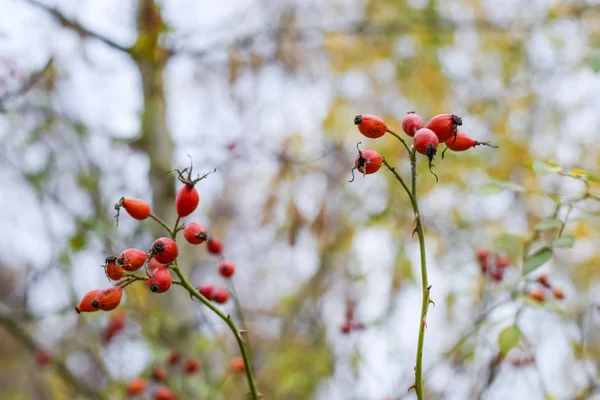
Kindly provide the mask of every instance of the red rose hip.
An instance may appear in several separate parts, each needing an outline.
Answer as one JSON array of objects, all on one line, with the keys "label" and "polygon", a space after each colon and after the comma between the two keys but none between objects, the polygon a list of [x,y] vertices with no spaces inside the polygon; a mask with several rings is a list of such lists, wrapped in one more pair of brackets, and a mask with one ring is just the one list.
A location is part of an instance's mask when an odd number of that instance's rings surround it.
[{"label": "red rose hip", "polygon": [[[431,170],[433,166],[432,162],[437,150],[439,144],[439,140],[436,134],[431,130],[427,128],[422,128],[416,132],[414,138],[413,145],[416,151],[422,154],[427,156],[429,161],[429,168],[431,173],[434,174]],[[436,176],[436,182],[437,180],[437,175],[433,174]]]},{"label": "red rose hip", "polygon": [[357,125],[360,132],[365,136],[372,139],[378,138],[384,135],[387,131],[387,126],[383,120],[383,119],[375,115],[367,114],[362,115],[357,115],[354,120],[355,125]]},{"label": "red rose hip", "polygon": [[222,304],[226,303],[229,298],[229,293],[227,289],[225,288],[216,288],[213,290],[213,294],[212,299],[217,303]]},{"label": "red rose hip", "polygon": [[497,146],[493,146],[488,142],[480,142],[475,140],[471,138],[463,131],[459,130],[457,133],[456,138],[452,137],[445,142],[446,146],[451,150],[457,152],[465,151],[473,147],[481,145],[497,148]]},{"label": "red rose hip", "polygon": [[147,285],[151,291],[157,293],[161,293],[165,292],[170,288],[172,281],[172,277],[170,272],[167,268],[163,267],[159,267],[154,271],[153,276],[149,277],[147,281]]},{"label": "red rose hip", "polygon": [[458,126],[462,125],[462,118],[453,114],[441,114],[434,117],[427,123],[425,127],[433,131],[437,135],[439,142],[445,142],[450,139],[456,137],[458,130]]},{"label": "red rose hip", "polygon": [[151,252],[155,259],[160,263],[164,264],[168,264],[172,262],[177,258],[178,254],[178,247],[175,241],[169,238],[163,237],[156,240],[155,241],[152,246]]},{"label": "red rose hip", "polygon": [[417,114],[413,112],[409,112],[404,116],[402,123],[402,128],[405,133],[410,136],[413,137],[416,132],[424,127],[424,122],[422,118]]},{"label": "red rose hip", "polygon": [[378,171],[382,164],[382,156],[376,151],[372,149],[368,149],[359,152],[355,159],[355,168],[360,172],[364,174],[372,174]]},{"label": "red rose hip", "polygon": [[80,302],[78,306],[75,307],[75,309],[78,313],[85,312],[94,312],[99,310],[99,305],[96,299],[97,295],[101,292],[100,288],[86,293]]},{"label": "red rose hip", "polygon": [[221,254],[222,252],[222,244],[221,240],[217,237],[212,237],[208,238],[207,245],[207,250],[211,253],[217,255]]},{"label": "red rose hip", "polygon": [[115,204],[115,208],[118,212],[121,206],[125,209],[130,216],[137,220],[143,220],[147,218],[151,213],[151,209],[147,202],[141,199],[137,198],[128,198],[122,197],[119,202]]},{"label": "red rose hip", "polygon": [[235,272],[235,266],[231,261],[227,260],[224,260],[219,263],[219,274],[224,277],[227,278],[231,277]]},{"label": "red rose hip", "polygon": [[207,229],[201,224],[194,222],[187,224],[184,230],[184,237],[189,243],[194,244],[200,244],[204,242],[208,239],[207,233]]},{"label": "red rose hip", "polygon": [[148,257],[147,253],[139,249],[131,248],[122,252],[116,260],[117,265],[127,271],[135,271],[139,269],[143,266],[146,261]]},{"label": "red rose hip", "polygon": [[199,293],[203,296],[209,300],[212,300],[213,298],[215,288],[213,285],[207,284],[202,284],[198,289]]}]

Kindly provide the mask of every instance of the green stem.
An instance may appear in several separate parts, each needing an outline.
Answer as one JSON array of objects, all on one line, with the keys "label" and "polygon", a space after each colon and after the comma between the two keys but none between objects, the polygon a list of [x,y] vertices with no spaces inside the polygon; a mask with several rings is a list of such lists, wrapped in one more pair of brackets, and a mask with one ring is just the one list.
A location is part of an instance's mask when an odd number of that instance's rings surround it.
[{"label": "green stem", "polygon": [[173,236],[173,233],[170,227],[161,219],[155,215],[154,214],[150,214],[149,217],[153,219],[165,228],[170,235]]},{"label": "green stem", "polygon": [[178,216],[174,225],[174,228],[171,230],[169,230],[170,235],[171,233],[171,237],[174,241],[175,240],[178,230],[179,232],[178,226],[181,218],[182,217]]},{"label": "green stem", "polygon": [[245,370],[252,397],[253,400],[259,400],[259,394],[257,390],[256,385],[251,366],[248,350],[237,327],[229,315],[226,315],[195,289],[181,271],[178,266],[177,261],[174,261],[172,268],[178,276],[181,282],[181,285],[194,297],[195,297],[208,307],[226,323],[232,331],[237,342],[245,365]]},{"label": "green stem", "polygon": [[[236,307],[236,310],[239,321],[241,324],[243,329],[247,331],[248,330],[248,326],[245,319],[241,303],[239,300],[239,297],[234,285],[233,280],[229,279],[229,287],[232,293],[234,302]],[[252,359],[252,353],[249,339],[249,335],[250,334],[246,333],[246,343],[250,357]]]}]

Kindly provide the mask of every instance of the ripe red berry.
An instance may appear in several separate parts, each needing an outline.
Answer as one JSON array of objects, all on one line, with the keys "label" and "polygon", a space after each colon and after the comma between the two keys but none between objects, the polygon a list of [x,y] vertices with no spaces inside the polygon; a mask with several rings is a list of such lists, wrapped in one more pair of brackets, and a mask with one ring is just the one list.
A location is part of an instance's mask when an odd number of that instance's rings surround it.
[{"label": "ripe red berry", "polygon": [[122,288],[119,286],[113,286],[106,289],[101,290],[97,295],[95,300],[98,304],[98,308],[105,311],[110,311],[115,309],[119,305],[122,298]]},{"label": "ripe red berry", "polygon": [[185,359],[183,363],[183,369],[186,375],[187,374],[193,374],[199,371],[201,367],[201,365],[199,361],[192,359]]},{"label": "ripe red berry", "polygon": [[176,198],[176,207],[177,213],[179,217],[184,217],[190,215],[197,207],[199,203],[199,195],[195,187],[190,185],[186,184],[178,191]]},{"label": "ripe red berry", "polygon": [[141,268],[144,264],[148,258],[148,254],[140,249],[131,248],[122,252],[117,259],[116,263],[126,271],[135,271]]},{"label": "ripe red berry", "polygon": [[350,321],[346,321],[340,326],[340,330],[342,334],[349,334],[352,328],[352,325]]},{"label": "ripe red berry", "polygon": [[202,284],[198,289],[198,290],[203,296],[209,300],[213,299],[215,287],[213,285],[207,284]]},{"label": "ripe red berry", "polygon": [[154,393],[154,400],[176,400],[176,395],[168,388],[164,386],[160,386],[162,387],[157,388],[155,392]]},{"label": "ripe red berry", "polygon": [[552,293],[555,298],[561,300],[565,298],[564,293],[562,289],[558,287],[554,287],[552,290]]},{"label": "ripe red berry", "polygon": [[230,368],[232,372],[240,374],[245,372],[245,364],[243,359],[241,356],[237,356],[232,359],[230,364]]},{"label": "ripe red berry", "polygon": [[139,394],[140,394],[145,391],[146,385],[146,381],[142,378],[136,378],[131,381],[127,384],[126,389],[127,395],[132,396]]},{"label": "ripe red berry", "polygon": [[187,224],[184,230],[184,237],[189,243],[194,244],[200,244],[204,242],[208,239],[207,233],[207,229],[202,225],[193,221],[192,223]]},{"label": "ripe red berry", "polygon": [[477,252],[477,257],[479,261],[486,260],[489,256],[490,252],[486,249],[479,249]]},{"label": "ripe red berry", "polygon": [[170,366],[174,366],[178,364],[180,362],[180,358],[181,358],[179,353],[174,351],[171,351],[168,355],[166,360],[168,365]]},{"label": "ripe red berry", "polygon": [[536,278],[537,282],[547,288],[551,288],[551,284],[550,283],[547,275],[545,274],[541,274],[543,275],[540,275]]},{"label": "ripe red berry", "polygon": [[221,240],[217,237],[213,236],[208,239],[207,244],[207,250],[211,253],[217,255],[221,254],[222,250],[222,244]]},{"label": "ripe red berry", "polygon": [[355,125],[357,125],[360,132],[365,136],[372,139],[378,138],[384,135],[387,131],[387,126],[383,120],[383,119],[375,115],[366,114],[364,115],[357,115],[354,120]]},{"label": "ripe red berry", "polygon": [[[437,151],[437,148],[439,144],[439,140],[435,133],[430,129],[426,128],[422,128],[416,132],[414,138],[413,145],[416,151],[427,156],[429,161],[429,168],[432,173],[431,169],[433,166],[432,161]],[[437,180],[437,175],[433,174],[436,176],[436,182]]]},{"label": "ripe red berry", "polygon": [[86,293],[80,302],[78,306],[75,307],[75,309],[78,313],[85,312],[94,312],[99,310],[99,305],[96,299],[97,295],[101,292],[100,288]]},{"label": "ripe red berry", "polygon": [[124,269],[116,263],[117,257],[112,256],[106,258],[105,263],[105,272],[108,278],[112,280],[117,281],[121,279],[124,273]]},{"label": "ripe red berry", "polygon": [[165,264],[158,262],[153,256],[148,263],[148,269],[149,271],[153,271],[160,267],[164,267],[165,265]]},{"label": "ripe red berry", "polygon": [[151,291],[157,293],[161,293],[165,292],[170,288],[172,281],[172,277],[170,272],[167,268],[163,267],[158,267],[154,272],[153,276],[149,277],[147,281],[147,285]]},{"label": "ripe red berry", "polygon": [[155,241],[152,246],[151,252],[156,260],[157,261],[164,264],[168,264],[172,262],[177,258],[178,254],[178,247],[176,242],[169,238],[163,237],[156,240]]},{"label": "ripe red berry", "polygon": [[503,256],[498,256],[496,259],[496,266],[501,269],[508,267],[511,263],[509,259],[507,257]]},{"label": "ripe red berry", "polygon": [[543,290],[539,289],[533,289],[528,292],[528,296],[534,300],[538,301],[539,302],[543,302],[545,299],[545,295]]},{"label": "ripe red berry", "polygon": [[445,141],[446,146],[451,150],[458,152],[465,151],[471,148],[479,145],[483,145],[496,148],[498,147],[492,145],[488,142],[480,142],[475,140],[471,138],[464,132],[459,130],[457,133],[456,138],[452,137]]},{"label": "ripe red berry", "polygon": [[127,211],[129,215],[135,219],[139,220],[143,220],[147,218],[151,213],[151,209],[147,202],[141,199],[137,198],[126,198],[122,197],[119,202],[115,204],[115,208],[118,212],[121,206]]},{"label": "ripe red berry", "polygon": [[439,142],[445,142],[450,139],[456,137],[458,130],[458,126],[462,125],[462,120],[460,117],[453,114],[441,114],[434,117],[429,121],[425,127],[433,131],[437,135]]},{"label": "ripe red berry", "polygon": [[422,118],[417,114],[413,112],[409,112],[404,116],[402,123],[402,128],[405,133],[410,136],[413,137],[416,132],[424,127],[424,122]]},{"label": "ripe red berry", "polygon": [[229,293],[227,289],[225,288],[214,288],[212,298],[216,303],[223,304],[229,299]]},{"label": "ripe red berry", "polygon": [[503,270],[498,268],[496,268],[490,272],[490,276],[495,282],[499,282],[503,280]]},{"label": "ripe red berry", "polygon": [[127,314],[124,312],[115,312],[110,314],[108,323],[105,328],[103,334],[103,339],[105,343],[109,342],[113,337],[124,329],[127,318]]},{"label": "ripe red berry", "polygon": [[152,379],[158,382],[162,382],[166,380],[167,376],[167,372],[164,368],[160,367],[155,367],[152,371]]},{"label": "ripe red berry", "polygon": [[231,277],[234,273],[235,271],[235,267],[233,263],[228,260],[224,260],[219,263],[219,274],[224,277],[227,278]]},{"label": "ripe red berry", "polygon": [[48,350],[43,347],[37,347],[35,353],[36,358],[36,362],[39,367],[45,367],[51,364],[52,362],[52,356]]},{"label": "ripe red berry", "polygon": [[367,149],[363,151],[359,151],[359,153],[356,157],[354,167],[360,172],[364,174],[372,174],[378,171],[382,164],[382,156],[376,151],[372,149]]}]

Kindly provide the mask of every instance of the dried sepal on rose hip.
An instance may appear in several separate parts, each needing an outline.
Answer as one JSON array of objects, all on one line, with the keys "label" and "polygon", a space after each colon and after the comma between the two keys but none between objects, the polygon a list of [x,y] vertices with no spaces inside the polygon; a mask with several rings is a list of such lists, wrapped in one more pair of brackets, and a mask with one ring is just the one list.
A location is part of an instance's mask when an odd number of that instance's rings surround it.
[{"label": "dried sepal on rose hip", "polygon": [[219,264],[218,268],[219,274],[225,278],[230,278],[235,272],[235,266],[232,261],[226,260],[222,260]]},{"label": "dried sepal on rose hip", "polygon": [[117,257],[113,256],[108,256],[110,257],[106,257],[104,266],[106,276],[110,279],[116,281],[120,280],[124,274],[124,270],[121,266],[117,264]]},{"label": "dried sepal on rose hip", "polygon": [[416,132],[414,138],[413,145],[416,151],[424,155],[426,155],[429,161],[429,169],[431,173],[435,176],[437,183],[438,179],[436,174],[431,170],[434,166],[432,163],[434,157],[436,153],[439,142],[438,136],[430,129],[426,128],[422,128]]},{"label": "dried sepal on rose hip", "polygon": [[153,275],[148,278],[147,283],[148,286],[151,291],[157,293],[161,293],[165,292],[170,288],[172,281],[172,277],[170,272],[167,268],[163,267],[158,267],[153,273]]},{"label": "dried sepal on rose hip", "polygon": [[447,147],[442,153],[442,157],[443,159],[446,150],[449,149],[456,152],[460,152],[465,151],[473,147],[481,145],[490,147],[494,148],[498,148],[498,146],[492,145],[488,142],[480,142],[475,140],[470,137],[463,131],[459,130],[457,133],[456,138],[452,138],[448,139],[445,143]]},{"label": "dried sepal on rose hip", "polygon": [[424,127],[424,122],[421,116],[412,111],[406,114],[403,119],[402,124],[402,128],[405,133],[413,138],[416,132]]},{"label": "dried sepal on rose hip", "polygon": [[375,115],[367,114],[362,115],[358,115],[354,118],[354,122],[357,126],[360,132],[365,136],[372,139],[378,138],[384,135],[388,131],[387,126],[383,119]]},{"label": "dried sepal on rose hip", "polygon": [[131,217],[137,220],[143,220],[149,217],[151,213],[151,209],[147,202],[141,199],[137,198],[128,198],[122,197],[115,205],[114,207],[117,212],[115,217],[117,220],[117,226],[121,206],[123,207]]},{"label": "dried sepal on rose hip", "polygon": [[75,308],[77,313],[86,312],[94,312],[99,310],[99,304],[96,299],[98,294],[102,291],[100,289],[96,289],[90,291],[86,293],[80,302]]},{"label": "dried sepal on rose hip", "polygon": [[197,183],[205,178],[212,173],[216,172],[216,168],[211,172],[207,173],[202,176],[198,176],[196,179],[192,179],[193,164],[191,162],[190,166],[181,171],[176,169],[178,176],[178,180],[185,185],[177,192],[176,199],[176,210],[179,217],[184,217],[190,215],[197,207],[199,203],[199,195],[195,187]]},{"label": "dried sepal on rose hip", "polygon": [[208,239],[207,230],[203,225],[195,222],[193,222],[186,225],[184,229],[184,237],[189,243],[194,244],[200,244],[204,242]]},{"label": "dried sepal on rose hip", "polygon": [[135,271],[141,268],[146,262],[148,258],[148,254],[142,250],[133,248],[131,248],[124,251],[118,256],[116,260],[116,264],[126,271]]},{"label": "dried sepal on rose hip", "polygon": [[456,115],[452,114],[439,114],[431,119],[426,125],[425,128],[427,128],[434,132],[438,138],[438,142],[445,142],[452,138],[456,138],[458,131],[458,126],[462,125],[462,118]]},{"label": "dried sepal on rose hip", "polygon": [[362,143],[358,141],[357,146],[358,153],[355,159],[354,165],[352,169],[352,179],[348,181],[351,182],[354,180],[354,171],[355,169],[364,175],[376,173],[380,168],[382,164],[383,160],[382,156],[376,151],[372,149],[368,149],[361,151],[359,145]]},{"label": "dried sepal on rose hip", "polygon": [[178,254],[178,246],[176,242],[170,238],[163,237],[155,240],[150,251],[150,253],[158,262],[166,265],[172,262],[177,258]]}]

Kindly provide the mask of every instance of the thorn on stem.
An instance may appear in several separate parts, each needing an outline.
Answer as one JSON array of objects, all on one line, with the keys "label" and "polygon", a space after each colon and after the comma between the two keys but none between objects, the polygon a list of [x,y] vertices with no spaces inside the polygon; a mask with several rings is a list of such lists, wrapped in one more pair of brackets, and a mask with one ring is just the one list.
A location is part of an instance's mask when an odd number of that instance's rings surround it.
[{"label": "thorn on stem", "polygon": [[415,390],[416,392],[417,388],[416,382],[414,383],[408,388],[407,392],[410,392],[411,390]]}]

